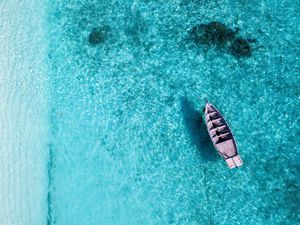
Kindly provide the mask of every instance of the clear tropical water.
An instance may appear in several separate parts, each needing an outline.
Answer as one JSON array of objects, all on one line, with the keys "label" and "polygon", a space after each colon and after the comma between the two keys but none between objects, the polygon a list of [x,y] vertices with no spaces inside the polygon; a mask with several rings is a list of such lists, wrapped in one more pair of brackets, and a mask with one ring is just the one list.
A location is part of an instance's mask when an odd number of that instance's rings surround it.
[{"label": "clear tropical water", "polygon": [[[24,223],[9,219],[13,209],[0,214],[0,224],[98,225],[135,224],[299,224],[299,171],[299,100],[300,96],[299,73],[299,1],[202,1],[198,0],[164,1],[99,1],[60,1],[44,3],[46,21],[41,32],[31,29],[45,37],[46,51],[36,50],[42,53],[42,57],[31,53],[33,58],[41,58],[47,70],[42,77],[47,81],[38,85],[25,87],[33,92],[43,87],[47,111],[40,116],[48,115],[49,123],[38,123],[43,127],[49,127],[48,141],[33,164],[42,161],[44,152],[49,156],[40,167],[48,179],[47,183],[41,178],[34,183],[44,194],[39,208],[34,211],[40,220],[28,219]],[[244,165],[241,169],[231,171],[214,151],[201,116],[202,108],[207,99],[218,107],[229,122],[235,136]],[[207,24],[213,21],[219,21],[231,29],[239,29],[237,37],[255,39],[251,45],[252,53],[250,57],[236,57],[222,47],[214,45],[196,45],[191,36],[191,29],[198,24]],[[98,44],[90,44],[90,33],[97,27],[106,27]],[[18,207],[25,215],[26,207]],[[27,188],[29,193],[34,193],[34,189]],[[33,105],[34,110],[41,105]],[[24,18],[29,15],[20,13]]]},{"label": "clear tropical water", "polygon": [[45,2],[39,1],[33,4],[30,0],[11,0],[7,1],[0,1],[0,122],[0,225],[26,225],[45,224],[47,211],[47,164],[49,152],[50,110],[49,102],[48,67],[46,63],[47,54],[46,23],[46,8]]}]

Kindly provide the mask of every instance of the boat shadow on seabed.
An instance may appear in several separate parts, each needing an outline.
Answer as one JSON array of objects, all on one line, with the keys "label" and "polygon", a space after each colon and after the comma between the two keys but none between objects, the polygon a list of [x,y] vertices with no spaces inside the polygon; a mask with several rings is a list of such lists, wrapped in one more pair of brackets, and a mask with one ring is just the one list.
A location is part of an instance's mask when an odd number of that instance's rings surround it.
[{"label": "boat shadow on seabed", "polygon": [[195,109],[193,103],[187,98],[182,96],[181,101],[181,109],[183,114],[185,126],[189,133],[192,144],[196,146],[200,154],[202,155],[203,159],[210,161],[215,161],[219,159],[219,157],[211,141],[204,121],[200,112]]}]

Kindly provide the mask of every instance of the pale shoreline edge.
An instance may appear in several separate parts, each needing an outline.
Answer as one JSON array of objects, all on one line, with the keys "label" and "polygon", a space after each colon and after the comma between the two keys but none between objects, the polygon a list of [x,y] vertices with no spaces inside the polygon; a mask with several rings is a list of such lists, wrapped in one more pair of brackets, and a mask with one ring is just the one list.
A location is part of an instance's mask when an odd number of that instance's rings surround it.
[{"label": "pale shoreline edge", "polygon": [[0,47],[2,51],[0,55],[0,175],[0,224],[13,225],[39,225],[46,224],[47,208],[47,169],[49,138],[49,117],[47,65],[45,60],[47,48],[44,23],[45,18],[45,1],[33,2],[27,0],[17,1],[10,0],[0,4],[1,26],[3,30],[0,35]]}]

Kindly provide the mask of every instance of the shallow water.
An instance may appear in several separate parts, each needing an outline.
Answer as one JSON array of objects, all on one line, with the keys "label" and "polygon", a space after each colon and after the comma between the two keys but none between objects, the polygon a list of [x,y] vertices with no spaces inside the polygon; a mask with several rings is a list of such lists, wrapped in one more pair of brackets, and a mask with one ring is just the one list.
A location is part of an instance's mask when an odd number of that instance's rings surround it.
[{"label": "shallow water", "polygon": [[[299,153],[297,153],[299,128],[299,38],[297,1],[214,1],[209,3],[200,0],[164,1],[86,1],[50,1],[47,6],[47,23],[45,27],[47,40],[48,86],[50,90],[50,135],[48,172],[47,219],[47,225],[138,224],[297,224],[299,220]],[[241,169],[230,170],[216,153],[210,141],[201,116],[206,99],[219,108],[229,122],[235,136],[244,165]],[[214,45],[197,45],[191,37],[191,29],[198,24],[207,24],[217,20],[233,30],[239,29],[237,37],[256,40],[251,45],[251,57],[237,57],[222,47]],[[90,32],[97,27],[105,27],[101,37],[94,37],[95,43],[91,43]]]},{"label": "shallow water", "polygon": [[47,56],[47,40],[45,36],[46,17],[45,2],[41,1],[34,3],[28,0],[15,1],[0,1],[0,50],[0,147],[0,225],[40,225],[46,223],[47,205],[47,167],[50,122]]},{"label": "shallow water", "polygon": [[[51,7],[51,38],[50,55],[54,66],[51,77],[53,94],[52,139],[53,166],[51,170],[51,216],[50,224],[281,224],[292,224],[299,220],[299,180],[296,175],[299,171],[299,156],[296,152],[299,114],[298,110],[299,86],[298,39],[296,2],[286,1],[274,3],[270,1],[238,2],[221,1],[210,3],[199,1],[175,1],[171,3],[160,1],[106,1],[100,2],[84,1],[68,3],[62,1]],[[229,171],[222,160],[214,153],[199,114],[206,99],[217,105],[228,120],[235,134],[240,152],[245,164],[240,170]],[[232,29],[240,28],[239,36],[256,40],[251,58],[237,58],[216,47],[196,46],[188,35],[194,25],[212,21],[222,22]],[[110,31],[102,43],[94,45],[88,43],[89,34],[96,26],[110,26]]]}]

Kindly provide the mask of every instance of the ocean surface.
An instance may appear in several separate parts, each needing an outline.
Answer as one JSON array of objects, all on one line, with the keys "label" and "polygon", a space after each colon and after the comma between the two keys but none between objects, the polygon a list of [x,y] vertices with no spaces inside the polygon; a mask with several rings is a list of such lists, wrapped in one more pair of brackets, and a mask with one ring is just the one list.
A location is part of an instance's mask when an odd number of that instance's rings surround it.
[{"label": "ocean surface", "polygon": [[[192,0],[156,1],[113,0],[109,1],[76,0],[41,1],[0,1],[0,50],[0,225],[173,225],[283,224],[292,225],[300,223],[300,164],[299,143],[300,56],[299,0],[270,1],[218,0],[214,1]],[[218,107],[228,121],[236,139],[240,154],[244,164],[241,168],[230,170],[212,146],[201,115],[206,99]]]},{"label": "ocean surface", "polygon": [[47,17],[46,10],[46,5],[44,1],[33,2],[29,0],[12,0],[4,1],[0,0],[0,123],[0,225],[37,225],[46,224],[47,206],[47,186],[48,182],[47,169],[47,164],[49,152],[50,132],[50,98],[48,65],[46,64],[48,47],[46,36]]}]

